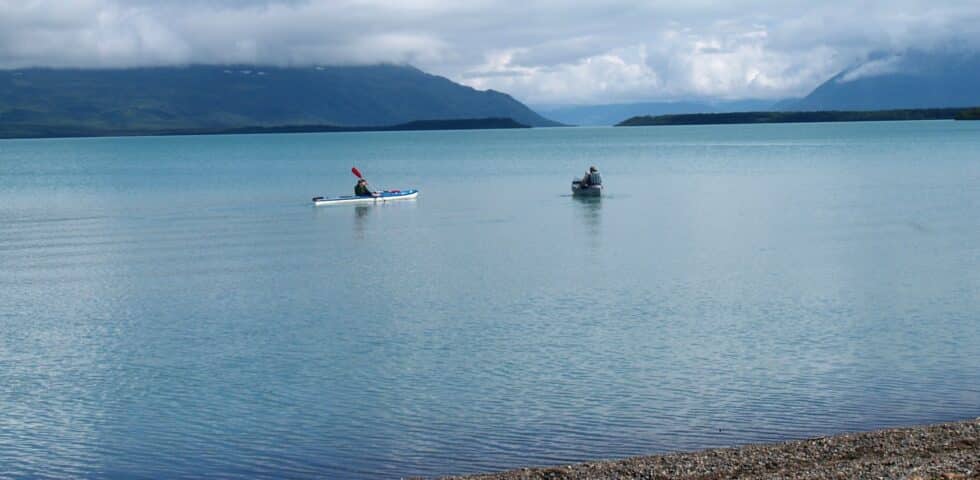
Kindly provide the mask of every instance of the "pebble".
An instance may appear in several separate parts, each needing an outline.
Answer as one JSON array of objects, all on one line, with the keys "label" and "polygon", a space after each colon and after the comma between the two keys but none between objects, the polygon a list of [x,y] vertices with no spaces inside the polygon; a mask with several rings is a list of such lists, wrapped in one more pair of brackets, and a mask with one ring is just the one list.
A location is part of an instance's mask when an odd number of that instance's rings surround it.
[{"label": "pebble", "polygon": [[444,478],[448,480],[602,480],[672,480],[769,479],[792,480],[855,479],[938,480],[980,479],[980,417],[973,420],[935,425],[846,434],[766,445],[758,445],[629,458],[615,461],[602,461],[563,466],[526,468],[503,472]]}]

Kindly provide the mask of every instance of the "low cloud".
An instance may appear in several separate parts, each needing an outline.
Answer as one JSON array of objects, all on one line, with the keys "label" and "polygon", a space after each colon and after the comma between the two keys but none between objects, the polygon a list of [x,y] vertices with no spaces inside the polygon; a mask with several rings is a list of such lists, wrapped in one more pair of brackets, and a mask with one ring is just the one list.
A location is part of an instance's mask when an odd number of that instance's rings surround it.
[{"label": "low cloud", "polygon": [[[824,2],[747,0],[723,3],[701,0],[672,3],[596,0],[571,8],[556,0],[455,2],[446,0],[213,0],[209,2],[130,0],[0,0],[0,68],[41,67],[119,67],[159,65],[254,63],[276,65],[407,63],[476,87],[502,90],[531,103],[594,103],[703,97],[740,98],[776,98],[802,95],[837,72],[853,66],[873,52],[980,45],[980,3],[963,1],[871,0],[860,2],[829,0]],[[885,58],[847,72],[845,81],[886,72],[900,64]]]},{"label": "low cloud", "polygon": [[659,76],[646,62],[646,55],[644,46],[636,46],[578,59],[573,63],[563,63],[547,66],[528,66],[516,64],[514,59],[522,52],[509,51],[488,53],[486,62],[464,76],[464,82],[478,88],[490,88],[510,92],[522,92],[523,96],[533,98],[536,103],[581,103],[627,101],[639,91],[655,91],[663,86]]},{"label": "low cloud", "polygon": [[851,82],[863,78],[868,78],[893,73],[901,70],[902,64],[902,57],[899,55],[892,55],[885,58],[872,60],[862,64],[845,72],[836,82],[841,83]]}]

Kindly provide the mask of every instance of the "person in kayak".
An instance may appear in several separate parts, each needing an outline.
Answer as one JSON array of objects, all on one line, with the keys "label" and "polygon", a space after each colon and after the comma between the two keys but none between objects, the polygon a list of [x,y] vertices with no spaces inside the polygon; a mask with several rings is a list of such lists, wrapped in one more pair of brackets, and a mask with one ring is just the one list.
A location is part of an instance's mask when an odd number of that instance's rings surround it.
[{"label": "person in kayak", "polygon": [[362,178],[358,180],[358,181],[354,189],[355,196],[377,196],[378,194],[371,191],[368,187],[368,182]]},{"label": "person in kayak", "polygon": [[590,166],[589,170],[585,174],[580,183],[581,187],[585,188],[594,185],[601,185],[601,177],[598,170],[595,166]]}]

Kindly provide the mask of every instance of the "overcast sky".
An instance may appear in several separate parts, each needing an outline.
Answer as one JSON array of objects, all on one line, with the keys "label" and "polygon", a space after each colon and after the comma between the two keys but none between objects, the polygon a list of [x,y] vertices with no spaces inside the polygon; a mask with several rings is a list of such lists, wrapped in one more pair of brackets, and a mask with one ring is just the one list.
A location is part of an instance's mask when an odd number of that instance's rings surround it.
[{"label": "overcast sky", "polygon": [[899,51],[909,48],[977,48],[980,43],[980,0],[765,0],[585,1],[580,4],[563,1],[407,0],[395,1],[353,0],[0,0],[0,69],[33,66],[104,67],[201,63],[252,63],[290,65],[372,63],[385,62],[406,63],[478,88],[502,90],[530,104],[576,104],[698,98],[779,98],[802,95],[833,74],[876,51]]}]

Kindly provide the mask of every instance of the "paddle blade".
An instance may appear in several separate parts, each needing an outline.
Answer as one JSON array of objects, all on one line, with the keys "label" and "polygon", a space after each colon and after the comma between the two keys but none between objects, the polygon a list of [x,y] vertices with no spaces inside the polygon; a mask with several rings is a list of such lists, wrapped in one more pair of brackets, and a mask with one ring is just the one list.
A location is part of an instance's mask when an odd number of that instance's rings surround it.
[{"label": "paddle blade", "polygon": [[356,167],[353,167],[352,166],[351,171],[355,176],[359,178],[363,178],[362,174],[361,173]]}]

